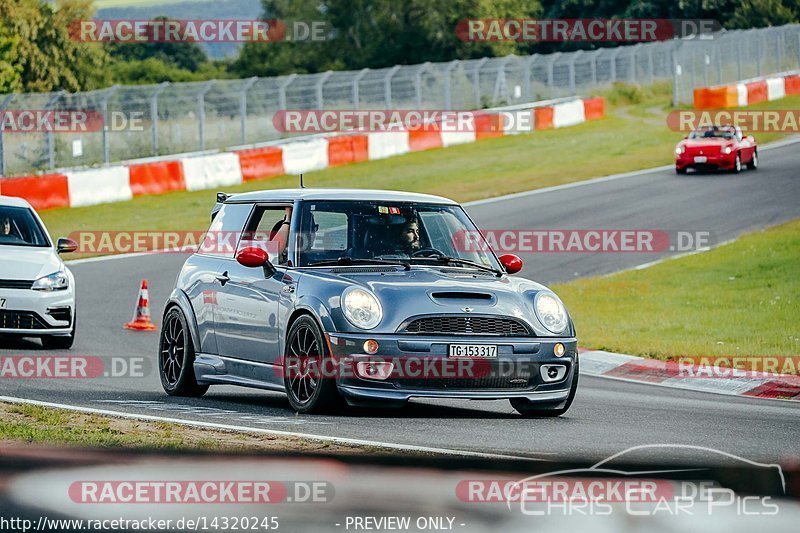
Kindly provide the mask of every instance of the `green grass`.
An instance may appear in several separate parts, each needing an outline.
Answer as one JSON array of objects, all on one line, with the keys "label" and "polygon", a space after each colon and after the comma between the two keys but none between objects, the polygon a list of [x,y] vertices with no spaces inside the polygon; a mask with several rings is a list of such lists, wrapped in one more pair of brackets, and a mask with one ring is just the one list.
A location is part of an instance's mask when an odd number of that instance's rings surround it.
[{"label": "green grass", "polygon": [[797,253],[800,248],[800,220],[783,225],[747,235],[734,242],[704,253],[671,260],[640,271],[628,271],[605,277],[583,279],[554,287],[573,314],[581,345],[589,348],[665,359],[683,356],[800,356],[800,264]]},{"label": "green grass", "polygon": [[[665,126],[671,89],[667,83],[647,88],[619,86],[605,94],[610,103],[606,118],[569,128],[541,131],[530,134],[482,140],[476,143],[413,153],[402,156],[313,172],[306,175],[306,186],[395,189],[444,195],[463,202],[672,163],[674,144],[682,137]],[[216,191],[195,191],[136,198],[128,202],[79,208],[44,211],[42,216],[53,236],[66,235],[73,231],[205,230]],[[286,176],[225,188],[229,192],[274,188],[296,187],[298,180],[297,176]],[[791,97],[770,103],[764,107],[792,109],[800,105],[800,97]],[[762,143],[779,138],[778,134],[760,134],[757,139]]]}]

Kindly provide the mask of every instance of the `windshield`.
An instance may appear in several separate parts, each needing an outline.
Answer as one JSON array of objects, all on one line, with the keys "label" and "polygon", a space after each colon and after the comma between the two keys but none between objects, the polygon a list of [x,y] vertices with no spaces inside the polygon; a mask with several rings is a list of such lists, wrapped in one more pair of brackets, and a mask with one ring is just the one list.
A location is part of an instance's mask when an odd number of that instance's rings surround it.
[{"label": "windshield", "polygon": [[355,260],[401,260],[411,263],[430,264],[432,257],[445,256],[473,262],[499,270],[499,264],[474,225],[460,206],[427,204],[356,201],[311,201],[302,203],[300,235],[298,241],[299,266],[307,266],[323,261],[333,261],[343,258]]},{"label": "windshield", "polygon": [[47,247],[50,245],[43,229],[34,216],[30,209],[20,207],[0,206],[0,245]]},{"label": "windshield", "polygon": [[710,129],[697,130],[692,132],[689,137],[690,139],[711,138],[733,139],[736,133],[732,130],[728,129],[708,128]]}]

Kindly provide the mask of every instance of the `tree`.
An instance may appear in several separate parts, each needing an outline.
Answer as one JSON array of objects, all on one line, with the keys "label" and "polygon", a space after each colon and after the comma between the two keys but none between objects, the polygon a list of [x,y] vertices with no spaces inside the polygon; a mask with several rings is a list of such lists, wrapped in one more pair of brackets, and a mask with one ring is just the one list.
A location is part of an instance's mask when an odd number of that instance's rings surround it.
[{"label": "tree", "polygon": [[[197,72],[203,64],[208,61],[206,54],[197,42],[135,42],[109,43],[108,50],[112,57],[124,61],[142,61],[150,59],[157,59],[174,65],[179,68],[193,72]],[[168,17],[157,17],[153,20],[166,21]]]},{"label": "tree", "polygon": [[19,91],[22,87],[21,69],[20,65],[16,63],[15,59],[18,53],[17,49],[18,47],[19,39],[8,34],[6,28],[0,27],[0,94],[6,94]]},{"label": "tree", "polygon": [[739,4],[735,9],[726,27],[743,29],[752,27],[777,26],[798,21],[800,17],[800,9],[796,2],[793,6],[784,4],[781,0],[740,0]]},{"label": "tree", "polygon": [[13,48],[12,67],[19,73],[22,90],[30,92],[44,92],[62,89],[70,91],[86,90],[101,87],[106,83],[105,67],[107,55],[99,43],[84,43],[73,39],[70,34],[70,25],[76,21],[88,19],[92,17],[91,0],[62,0],[54,6],[42,0],[0,0],[0,26],[9,34],[18,38]]}]

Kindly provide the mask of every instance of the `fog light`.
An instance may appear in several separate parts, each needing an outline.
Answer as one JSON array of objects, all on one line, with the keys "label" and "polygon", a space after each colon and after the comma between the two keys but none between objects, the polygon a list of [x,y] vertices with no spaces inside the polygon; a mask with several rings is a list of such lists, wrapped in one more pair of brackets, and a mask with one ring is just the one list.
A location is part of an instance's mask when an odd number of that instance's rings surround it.
[{"label": "fog light", "polygon": [[554,354],[558,357],[560,357],[564,355],[566,350],[565,351],[565,346],[561,343],[556,343],[554,347]]},{"label": "fog light", "polygon": [[378,352],[379,346],[378,342],[372,339],[365,341],[363,345],[363,349],[365,353],[372,355]]},{"label": "fog light", "polygon": [[393,363],[380,361],[364,361],[356,363],[356,372],[359,377],[367,379],[385,380],[391,376],[393,369]]},{"label": "fog light", "polygon": [[567,367],[563,365],[557,364],[559,365],[546,364],[548,365],[542,365],[540,369],[540,375],[543,381],[548,383],[552,382],[561,381],[566,375],[567,371]]}]

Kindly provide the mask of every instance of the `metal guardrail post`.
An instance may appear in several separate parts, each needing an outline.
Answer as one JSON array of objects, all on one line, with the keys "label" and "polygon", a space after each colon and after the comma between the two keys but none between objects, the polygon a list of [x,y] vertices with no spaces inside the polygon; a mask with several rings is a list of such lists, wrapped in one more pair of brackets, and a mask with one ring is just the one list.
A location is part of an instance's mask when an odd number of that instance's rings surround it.
[{"label": "metal guardrail post", "polygon": [[107,165],[110,161],[110,151],[108,125],[108,101],[116,92],[120,86],[114,85],[106,90],[101,99],[101,106],[103,122],[102,136],[103,150],[103,163]]},{"label": "metal guardrail post", "polygon": [[4,129],[5,121],[3,115],[7,107],[16,95],[12,94],[6,96],[0,104],[0,176],[4,176],[6,173],[4,138]]},{"label": "metal guardrail post", "polygon": [[392,109],[392,96],[391,81],[393,77],[401,67],[399,65],[395,65],[387,72],[384,78],[384,91],[385,109]]},{"label": "metal guardrail post", "polygon": [[246,140],[247,128],[246,124],[247,108],[247,91],[258,81],[259,77],[251,77],[245,81],[240,91],[240,130],[241,144],[246,144]]},{"label": "metal guardrail post", "polygon": [[414,83],[415,87],[415,94],[416,106],[417,110],[422,109],[422,75],[427,71],[430,66],[431,62],[424,62],[415,74],[415,79]]},{"label": "metal guardrail post", "polygon": [[170,82],[164,82],[158,85],[150,97],[150,107],[151,129],[151,138],[152,152],[154,156],[158,156],[158,97],[170,86]]},{"label": "metal guardrail post", "polygon": [[278,88],[278,108],[282,110],[287,109],[287,103],[286,90],[291,83],[297,78],[298,74],[289,74],[280,84]]},{"label": "metal guardrail post", "polygon": [[473,88],[475,99],[475,103],[476,109],[481,109],[480,80],[480,70],[483,66],[488,60],[487,56],[479,60],[476,64],[473,71]]},{"label": "metal guardrail post", "polygon": [[370,70],[369,68],[364,68],[357,74],[353,81],[352,87],[353,109],[359,109],[360,100],[359,85],[360,82],[363,78]]},{"label": "metal guardrail post", "polygon": [[200,151],[205,151],[205,96],[212,87],[216,80],[212,80],[203,84],[203,86],[197,96],[199,135],[199,147]]},{"label": "metal guardrail post", "polygon": [[447,64],[444,70],[444,108],[447,110],[452,110],[452,78],[451,80],[452,72],[460,62],[460,60],[453,60]]},{"label": "metal guardrail post", "polygon": [[333,73],[333,71],[329,70],[323,73],[322,73],[315,86],[316,99],[317,109],[323,109],[324,105],[323,88],[324,83],[328,80]]},{"label": "metal guardrail post", "polygon": [[570,95],[576,95],[576,89],[575,62],[583,53],[582,49],[577,51],[572,53],[571,58],[569,64],[569,81]]},{"label": "metal guardrail post", "polygon": [[[47,161],[48,169],[52,169],[55,168],[55,143],[54,134],[51,127],[46,134],[46,141]],[[54,104],[67,92],[62,90],[56,93],[50,98],[45,106],[45,111],[49,111]]]}]

